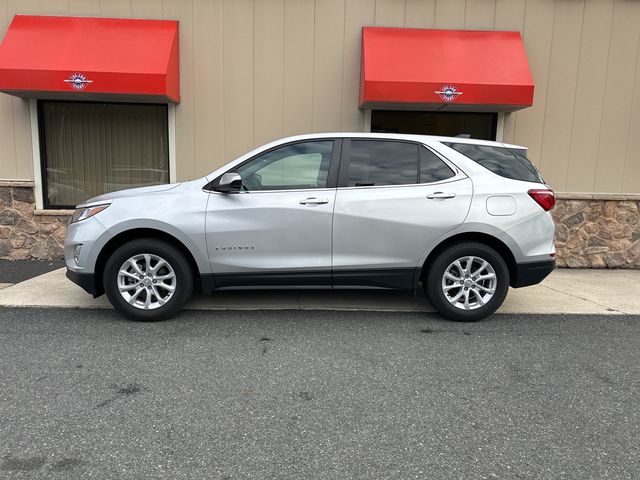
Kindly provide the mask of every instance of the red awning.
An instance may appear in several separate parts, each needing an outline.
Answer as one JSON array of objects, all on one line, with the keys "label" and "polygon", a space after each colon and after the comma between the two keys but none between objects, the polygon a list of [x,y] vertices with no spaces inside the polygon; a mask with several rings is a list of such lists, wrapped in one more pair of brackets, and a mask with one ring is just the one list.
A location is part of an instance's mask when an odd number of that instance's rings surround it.
[{"label": "red awning", "polygon": [[0,47],[0,91],[22,97],[57,99],[140,101],[151,102],[179,102],[178,21],[72,17],[15,15]]},{"label": "red awning", "polygon": [[364,27],[363,33],[362,76],[361,81],[360,104],[361,108],[421,108],[466,111],[511,111],[532,105],[534,85],[519,32],[438,30],[368,27]]}]

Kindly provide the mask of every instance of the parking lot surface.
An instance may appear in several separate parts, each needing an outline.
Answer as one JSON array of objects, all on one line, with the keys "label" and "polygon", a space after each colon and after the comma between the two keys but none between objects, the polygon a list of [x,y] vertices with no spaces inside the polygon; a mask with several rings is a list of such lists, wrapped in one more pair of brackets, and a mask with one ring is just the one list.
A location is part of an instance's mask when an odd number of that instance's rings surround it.
[{"label": "parking lot surface", "polygon": [[541,478],[637,478],[640,474],[640,410],[637,403],[640,396],[640,317],[628,315],[593,316],[497,315],[477,324],[456,324],[427,313],[316,311],[184,311],[173,321],[153,324],[128,323],[110,310],[0,308],[0,478],[308,479]]}]

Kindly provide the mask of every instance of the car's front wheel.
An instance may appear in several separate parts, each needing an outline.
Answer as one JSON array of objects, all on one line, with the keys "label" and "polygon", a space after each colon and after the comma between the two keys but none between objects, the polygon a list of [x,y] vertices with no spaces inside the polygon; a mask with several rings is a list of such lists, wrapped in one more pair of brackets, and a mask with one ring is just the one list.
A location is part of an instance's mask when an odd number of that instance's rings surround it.
[{"label": "car's front wheel", "polygon": [[106,264],[103,277],[105,292],[111,303],[116,309],[132,320],[141,321],[155,321],[164,320],[176,314],[191,296],[194,284],[193,272],[188,261],[182,252],[169,243],[148,238],[134,240],[122,245],[111,255]]},{"label": "car's front wheel", "polygon": [[432,264],[426,276],[426,282],[423,286],[427,296],[437,311],[446,318],[457,321],[478,321],[493,313],[502,305],[509,287],[509,273],[507,265],[501,255],[489,246],[479,243],[460,243],[451,246],[439,254]]}]

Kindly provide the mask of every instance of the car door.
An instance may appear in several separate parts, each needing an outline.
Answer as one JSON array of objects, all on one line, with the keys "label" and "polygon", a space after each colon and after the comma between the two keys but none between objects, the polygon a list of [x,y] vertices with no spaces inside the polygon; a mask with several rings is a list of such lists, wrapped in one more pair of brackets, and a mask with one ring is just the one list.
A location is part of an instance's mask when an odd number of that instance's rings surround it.
[{"label": "car door", "polygon": [[231,170],[242,177],[243,191],[231,193],[212,192],[207,206],[206,233],[208,250],[217,288],[251,286],[285,286],[310,285],[331,287],[331,272],[332,214],[335,200],[339,141],[331,139],[318,139],[290,143],[278,146],[256,156]]},{"label": "car door", "polygon": [[461,224],[468,214],[472,193],[471,180],[424,145],[413,142],[365,138],[359,139],[343,140],[342,155],[334,213],[333,240],[333,285],[337,287],[351,285],[399,288],[411,288],[419,260],[425,250],[437,237]]}]

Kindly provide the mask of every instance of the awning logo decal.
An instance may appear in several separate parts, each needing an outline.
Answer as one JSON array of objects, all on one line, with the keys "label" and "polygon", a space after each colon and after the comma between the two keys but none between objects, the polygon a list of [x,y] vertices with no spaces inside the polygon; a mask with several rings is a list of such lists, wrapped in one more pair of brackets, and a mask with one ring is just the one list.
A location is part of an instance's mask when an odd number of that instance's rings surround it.
[{"label": "awning logo decal", "polygon": [[439,91],[435,91],[434,93],[438,94],[443,101],[448,102],[452,102],[458,97],[456,96],[462,95],[463,92],[458,91],[456,87],[452,85],[443,85]]},{"label": "awning logo decal", "polygon": [[94,82],[86,78],[84,74],[78,73],[73,73],[69,78],[64,80],[64,82],[68,83],[71,87],[77,90],[82,90],[89,84]]}]

